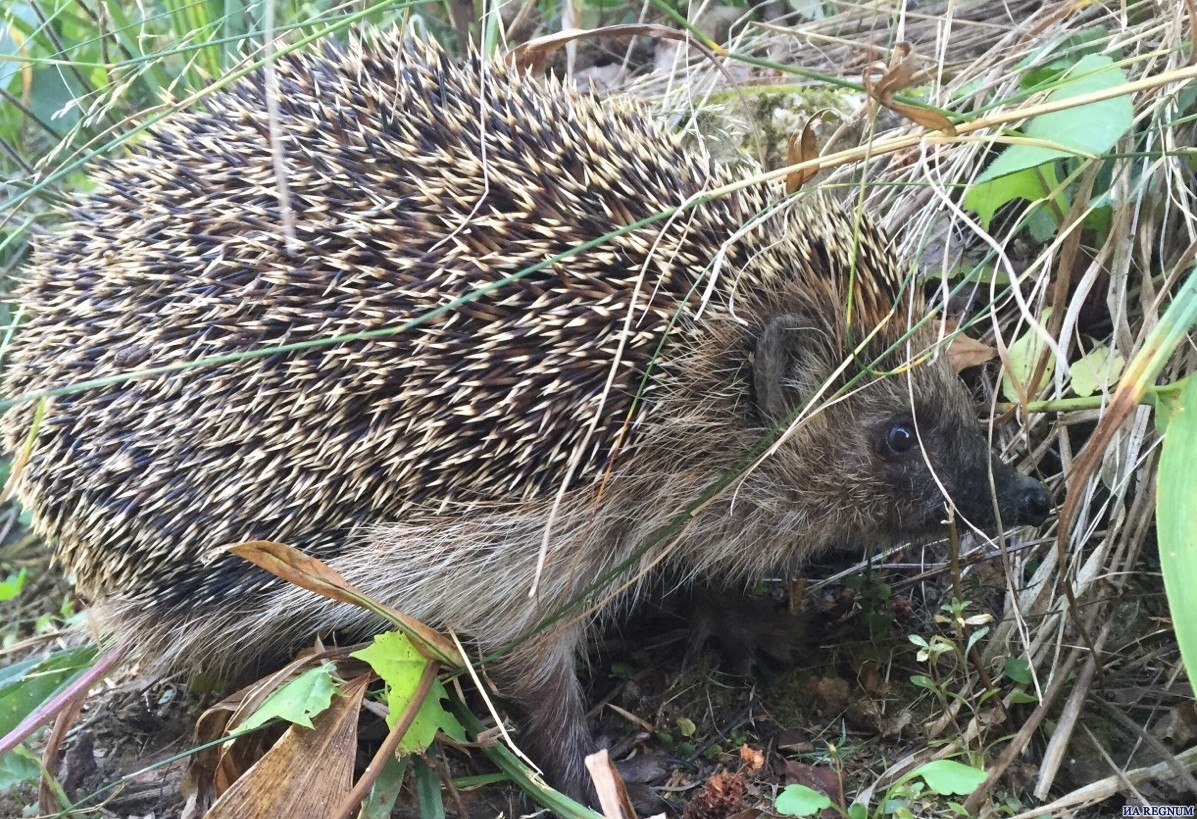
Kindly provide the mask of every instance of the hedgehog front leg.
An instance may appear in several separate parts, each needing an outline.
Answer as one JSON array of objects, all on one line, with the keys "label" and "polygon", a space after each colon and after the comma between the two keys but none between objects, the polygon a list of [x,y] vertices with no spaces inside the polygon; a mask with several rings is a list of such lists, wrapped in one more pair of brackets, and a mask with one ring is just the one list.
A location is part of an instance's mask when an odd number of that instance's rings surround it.
[{"label": "hedgehog front leg", "polygon": [[586,722],[586,710],[582,689],[575,670],[576,655],[583,638],[583,631],[577,628],[543,635],[520,647],[496,669],[501,689],[518,707],[523,717],[517,742],[543,770],[550,785],[576,800],[594,806],[597,802],[592,781],[585,767],[584,757],[595,750],[595,742]]}]

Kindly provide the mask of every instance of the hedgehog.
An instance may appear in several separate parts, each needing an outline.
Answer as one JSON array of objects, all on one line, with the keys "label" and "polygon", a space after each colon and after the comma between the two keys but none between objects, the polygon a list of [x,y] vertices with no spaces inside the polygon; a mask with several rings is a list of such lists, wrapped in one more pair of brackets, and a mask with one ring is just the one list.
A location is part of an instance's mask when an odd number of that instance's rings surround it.
[{"label": "hedgehog", "polygon": [[[263,74],[252,74],[152,128],[129,155],[104,161],[61,229],[40,237],[15,295],[25,318],[8,352],[3,440],[10,453],[28,450],[15,490],[85,600],[97,630],[127,648],[147,674],[201,669],[235,675],[276,663],[321,632],[363,638],[384,626],[369,613],[295,588],[229,553],[225,546],[255,539],[284,542],[329,564],[374,598],[504,656],[489,670],[522,719],[520,739],[559,790],[589,798],[583,758],[594,746],[575,663],[598,616],[623,610],[654,575],[738,583],[789,567],[824,549],[862,549],[941,534],[947,517],[988,532],[1044,520],[1050,504],[1043,485],[993,458],[970,392],[941,354],[926,300],[871,219],[821,196],[794,197],[685,145],[639,101],[598,97],[475,54],[461,58],[401,33],[370,33],[277,59],[277,126],[272,134]],[[51,390],[32,437],[37,401]]]}]

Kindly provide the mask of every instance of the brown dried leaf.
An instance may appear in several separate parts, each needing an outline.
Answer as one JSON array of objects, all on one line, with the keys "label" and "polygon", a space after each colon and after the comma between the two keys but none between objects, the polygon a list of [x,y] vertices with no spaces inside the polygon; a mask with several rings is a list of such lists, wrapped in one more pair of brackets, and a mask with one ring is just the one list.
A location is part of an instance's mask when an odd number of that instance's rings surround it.
[{"label": "brown dried leaf", "polygon": [[777,750],[784,753],[805,754],[813,753],[815,746],[811,740],[810,733],[803,728],[787,728],[780,731],[774,739]]},{"label": "brown dried leaf", "polygon": [[905,42],[898,42],[893,48],[888,66],[880,79],[874,82],[871,75],[867,71],[864,77],[866,89],[870,96],[883,105],[890,106],[895,94],[910,86],[917,67],[917,58],[913,53],[911,46]]},{"label": "brown dried leaf", "polygon": [[913,721],[913,716],[909,710],[903,710],[898,713],[890,717],[884,718],[880,723],[879,729],[882,736],[888,739],[898,739],[906,729]]},{"label": "brown dried leaf", "polygon": [[[786,784],[796,784],[803,785],[826,795],[835,805],[844,806],[845,802],[840,778],[835,770],[827,766],[816,767],[792,760],[786,760],[784,774]],[[828,808],[819,815],[839,815],[833,808]]]},{"label": "brown dried leaf", "polygon": [[925,107],[899,102],[890,102],[887,107],[917,124],[932,130],[940,131],[952,136],[957,134],[955,127],[949,119],[938,111]]},{"label": "brown dried leaf", "polygon": [[314,729],[292,725],[279,741],[223,794],[207,814],[205,819],[238,819],[249,816],[324,816],[334,810],[351,790],[357,746],[357,726],[362,699],[372,675],[364,674],[347,682],[329,708],[313,719]]},{"label": "brown dried leaf", "polygon": [[889,692],[888,684],[878,665],[875,661],[870,660],[863,663],[857,675],[857,680],[863,690],[872,697],[885,697]]},{"label": "brown dried leaf", "polygon": [[1197,703],[1189,702],[1181,702],[1171,708],[1164,716],[1151,730],[1152,735],[1175,748],[1189,748],[1197,744]]},{"label": "brown dried leaf", "polygon": [[750,773],[755,773],[764,766],[765,758],[763,751],[756,749],[746,744],[741,746],[739,753],[741,761]]},{"label": "brown dried leaf", "polygon": [[[787,157],[787,165],[795,165],[818,158],[818,146],[813,124],[815,117],[813,116],[807,119],[801,131],[798,135],[791,134],[788,144]],[[818,168],[813,166],[805,169],[793,171],[786,175],[785,180],[786,194],[792,194],[798,190],[818,173]]]},{"label": "brown dried leaf", "polygon": [[990,346],[963,334],[958,334],[952,338],[948,345],[946,353],[949,364],[958,373],[966,369],[984,364],[996,357],[997,353],[996,349]]},{"label": "brown dried leaf", "polygon": [[[310,668],[328,661],[336,662],[339,677],[353,677],[368,670],[362,663],[347,656],[355,647],[333,648],[313,655],[307,652],[279,670],[240,689],[209,708],[197,720],[193,735],[195,745],[208,745],[234,731],[248,715],[253,714],[274,691]],[[262,754],[262,734],[258,732],[218,745],[213,745],[191,756],[180,788],[186,800],[181,819],[199,819],[228,787],[245,773]]]},{"label": "brown dried leaf", "polygon": [[269,541],[250,541],[228,547],[228,551],[289,582],[331,599],[356,605],[371,611],[388,620],[412,639],[417,649],[430,659],[435,659],[454,668],[460,668],[465,664],[452,641],[420,622],[384,604],[376,602],[352,585],[340,574],[323,562],[287,545]]},{"label": "brown dried leaf", "polygon": [[863,79],[866,91],[870,97],[880,104],[924,127],[954,135],[956,131],[952,123],[940,112],[920,106],[895,101],[893,96],[911,86],[918,69],[918,59],[908,43],[901,42],[896,44],[891,54],[889,63],[880,79],[874,80],[872,74],[865,72]]}]

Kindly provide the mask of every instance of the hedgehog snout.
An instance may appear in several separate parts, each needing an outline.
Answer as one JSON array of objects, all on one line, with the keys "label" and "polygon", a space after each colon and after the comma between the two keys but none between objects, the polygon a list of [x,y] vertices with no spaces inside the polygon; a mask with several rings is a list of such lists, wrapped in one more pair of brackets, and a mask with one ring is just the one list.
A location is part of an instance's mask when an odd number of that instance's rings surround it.
[{"label": "hedgehog snout", "polygon": [[963,492],[953,493],[953,500],[962,515],[968,522],[989,534],[997,534],[1000,529],[1024,525],[1037,526],[1046,520],[1052,509],[1051,498],[1045,486],[1035,478],[1022,473],[994,457],[986,469],[979,470],[979,474],[971,476]]},{"label": "hedgehog snout", "polygon": [[1051,498],[1045,486],[1033,477],[1016,473],[1015,485],[1012,490],[1016,515],[1015,523],[1036,526],[1043,523],[1049,515],[1052,509]]}]

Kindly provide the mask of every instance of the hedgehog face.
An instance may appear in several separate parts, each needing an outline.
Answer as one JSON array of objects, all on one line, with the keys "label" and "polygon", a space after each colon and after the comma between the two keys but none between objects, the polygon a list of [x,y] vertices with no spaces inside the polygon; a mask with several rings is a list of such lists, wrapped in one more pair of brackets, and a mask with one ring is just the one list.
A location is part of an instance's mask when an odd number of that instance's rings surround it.
[{"label": "hedgehog face", "polygon": [[914,535],[942,531],[941,523],[945,518],[945,500],[951,499],[960,528],[976,527],[993,535],[1004,526],[1042,523],[1051,505],[1043,485],[994,459],[970,396],[944,357],[913,367],[906,373],[877,379],[861,391],[858,416],[871,467],[875,470],[879,487],[895,500],[887,516],[894,531]]},{"label": "hedgehog face", "polygon": [[[993,458],[969,392],[943,357],[885,374],[864,376],[834,398],[835,389],[826,390],[776,452],[771,467],[777,480],[794,487],[804,508],[824,511],[823,529],[846,541],[919,537],[942,532],[949,499],[962,530],[973,526],[993,534],[1003,526],[1042,523],[1051,506],[1044,486]],[[788,313],[770,320],[759,337],[753,365],[755,399],[760,417],[774,427],[782,423],[828,383],[841,386],[851,379],[856,370],[833,375],[845,358],[816,323]],[[925,349],[930,338],[912,338],[912,349]]]}]

